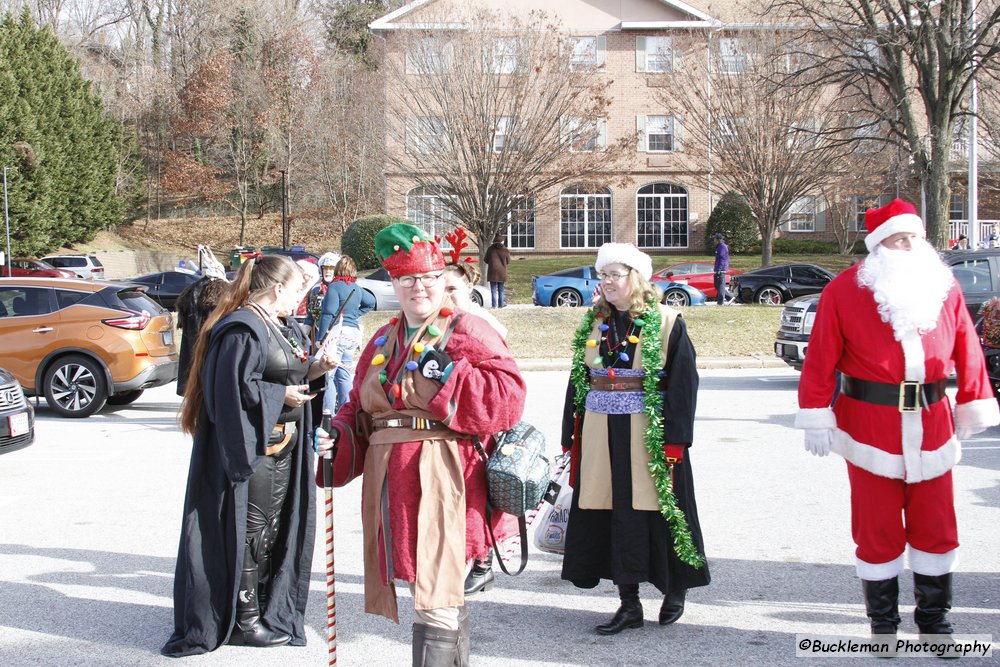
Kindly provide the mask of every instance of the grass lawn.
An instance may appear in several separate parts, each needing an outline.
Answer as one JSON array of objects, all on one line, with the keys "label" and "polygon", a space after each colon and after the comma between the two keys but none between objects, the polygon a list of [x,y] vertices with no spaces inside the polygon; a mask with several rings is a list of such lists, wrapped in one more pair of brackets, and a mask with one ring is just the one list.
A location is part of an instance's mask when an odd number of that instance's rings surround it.
[{"label": "grass lawn", "polygon": [[[709,305],[681,309],[698,355],[707,357],[746,356],[769,357],[773,355],[773,346],[782,308],[773,306],[747,305],[724,307]],[[586,311],[582,308],[512,307],[491,311],[509,330],[508,341],[516,359],[571,358],[571,339]],[[378,311],[365,316],[364,323],[366,335],[370,335],[395,313]]]}]

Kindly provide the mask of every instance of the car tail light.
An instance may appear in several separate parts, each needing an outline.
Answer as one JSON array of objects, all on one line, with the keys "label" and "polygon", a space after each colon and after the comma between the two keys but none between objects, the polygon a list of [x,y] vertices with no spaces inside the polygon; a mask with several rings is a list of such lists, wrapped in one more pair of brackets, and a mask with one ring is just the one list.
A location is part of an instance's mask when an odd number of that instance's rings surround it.
[{"label": "car tail light", "polygon": [[144,311],[140,312],[124,308],[124,312],[130,313],[130,315],[122,317],[106,319],[102,320],[103,323],[113,327],[131,330],[143,330],[147,325],[151,319],[149,314]]}]

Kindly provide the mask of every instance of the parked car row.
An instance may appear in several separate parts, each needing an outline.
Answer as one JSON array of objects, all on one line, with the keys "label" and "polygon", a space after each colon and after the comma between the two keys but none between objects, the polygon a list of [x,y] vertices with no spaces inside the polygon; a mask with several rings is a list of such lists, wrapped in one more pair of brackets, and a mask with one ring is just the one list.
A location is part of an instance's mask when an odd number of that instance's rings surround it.
[{"label": "parked car row", "polygon": [[[533,304],[541,306],[568,307],[577,307],[591,304],[592,295],[601,282],[594,266],[584,266],[564,270],[542,276],[532,276]],[[689,284],[668,280],[660,280],[654,278],[652,282],[664,291],[663,302],[674,307],[705,305],[707,295]]]}]

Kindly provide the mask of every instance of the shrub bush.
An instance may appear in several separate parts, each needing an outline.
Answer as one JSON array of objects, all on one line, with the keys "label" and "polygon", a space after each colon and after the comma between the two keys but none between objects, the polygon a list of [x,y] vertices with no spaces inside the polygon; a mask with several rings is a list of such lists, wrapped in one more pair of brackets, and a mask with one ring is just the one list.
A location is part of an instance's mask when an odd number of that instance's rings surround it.
[{"label": "shrub bush", "polygon": [[389,215],[373,215],[357,219],[346,228],[341,241],[341,252],[354,260],[358,268],[377,268],[380,264],[375,252],[375,246],[374,239],[377,233],[389,225],[397,223],[408,223],[407,219]]},{"label": "shrub bush", "polygon": [[759,253],[759,232],[749,207],[743,197],[734,191],[729,191],[721,198],[712,211],[706,226],[706,246],[710,251],[714,248],[713,235],[718,232],[722,233],[731,253],[749,253],[756,246]]}]

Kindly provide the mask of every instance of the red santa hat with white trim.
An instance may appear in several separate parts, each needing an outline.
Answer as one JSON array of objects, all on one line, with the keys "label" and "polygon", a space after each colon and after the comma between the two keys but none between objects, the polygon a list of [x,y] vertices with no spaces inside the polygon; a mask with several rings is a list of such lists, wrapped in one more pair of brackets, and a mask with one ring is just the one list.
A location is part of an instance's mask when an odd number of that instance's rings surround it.
[{"label": "red santa hat with white trim", "polygon": [[867,248],[870,253],[884,240],[894,234],[905,232],[914,233],[922,238],[926,236],[924,225],[913,204],[897,197],[887,205],[877,208],[867,209],[865,215],[865,224],[868,231],[865,242]]}]

